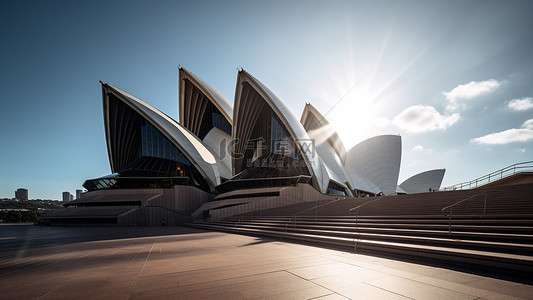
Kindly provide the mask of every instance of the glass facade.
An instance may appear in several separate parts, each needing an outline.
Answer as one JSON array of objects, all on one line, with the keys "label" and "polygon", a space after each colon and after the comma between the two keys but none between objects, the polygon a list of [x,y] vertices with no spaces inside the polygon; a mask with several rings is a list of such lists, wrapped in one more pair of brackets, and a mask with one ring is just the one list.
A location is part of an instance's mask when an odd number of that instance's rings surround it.
[{"label": "glass facade", "polygon": [[330,181],[328,185],[327,192],[327,194],[335,195],[346,196],[346,193],[344,188],[338,184],[332,181]]},{"label": "glass facade", "polygon": [[291,157],[297,159],[297,153],[294,148],[294,141],[286,131],[284,127],[280,123],[279,118],[274,114],[271,119],[271,152],[282,156],[286,156]]},{"label": "glass facade", "polygon": [[248,83],[244,83],[243,94],[247,95],[249,108],[245,107],[246,115],[241,116],[246,126],[239,129],[241,133],[236,138],[243,140],[239,142],[237,151],[243,154],[242,158],[235,159],[236,171],[236,178],[242,179],[261,178],[290,177],[304,175],[309,175],[308,167],[294,140],[280,118],[265,101]]},{"label": "glass facade", "polygon": [[214,110],[211,112],[212,118],[212,123],[213,127],[215,127],[223,131],[229,135],[231,135],[231,125],[228,121],[217,108],[213,106]]},{"label": "glass facade", "polygon": [[231,136],[232,126],[222,113],[211,101],[207,96],[190,81],[186,78],[185,83],[185,102],[184,120],[181,120],[182,124],[202,140],[204,139],[211,129],[215,127],[223,131]]},{"label": "glass facade", "polygon": [[[122,177],[188,177],[191,184],[205,190],[209,190],[209,186],[201,174],[178,148],[153,125],[145,119],[138,113],[113,94],[109,94],[109,115],[110,145],[113,158],[113,172],[117,173]],[[116,185],[104,186],[97,186],[103,182],[98,182],[96,188],[116,188]]]},{"label": "glass facade", "polygon": [[141,123],[142,156],[145,156],[161,158],[179,162],[190,166],[190,163],[180,150],[176,148],[173,144],[150,123],[143,119]]}]

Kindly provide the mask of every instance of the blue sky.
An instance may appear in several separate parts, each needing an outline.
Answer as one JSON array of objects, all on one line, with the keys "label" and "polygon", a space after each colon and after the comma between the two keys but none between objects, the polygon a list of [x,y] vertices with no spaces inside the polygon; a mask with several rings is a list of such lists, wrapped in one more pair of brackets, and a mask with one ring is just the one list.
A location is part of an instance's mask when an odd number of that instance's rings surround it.
[{"label": "blue sky", "polygon": [[177,66],[181,65],[199,76],[233,102],[237,67],[242,67],[264,83],[299,117],[306,101],[312,103],[335,126],[348,149],[364,139],[380,134],[401,134],[403,147],[400,181],[428,169],[447,168],[443,186],[470,180],[514,163],[533,160],[533,120],[533,67],[533,1],[198,1],[6,1],[0,12],[0,29],[2,38],[0,80],[2,92],[0,115],[0,197],[13,197],[17,188],[28,187],[30,198],[60,199],[62,192],[79,190],[83,181],[110,173],[104,134],[100,80],[110,83],[140,98],[177,120]]}]

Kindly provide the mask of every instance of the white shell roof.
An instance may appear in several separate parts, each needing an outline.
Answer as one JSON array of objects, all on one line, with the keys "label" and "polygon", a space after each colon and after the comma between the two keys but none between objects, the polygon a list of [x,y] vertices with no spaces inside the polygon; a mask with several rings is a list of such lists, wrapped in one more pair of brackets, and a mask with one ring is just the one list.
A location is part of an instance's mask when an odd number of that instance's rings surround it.
[{"label": "white shell roof", "polygon": [[347,179],[353,189],[371,193],[376,194],[380,192],[380,189],[375,185],[356,171],[352,169],[351,172],[346,167],[346,173]]},{"label": "white shell roof", "polygon": [[[298,120],[279,98],[269,89],[262,83],[244,70],[240,70],[238,74],[235,97],[234,122],[234,126],[245,126],[245,124],[238,124],[238,111],[240,103],[243,82],[247,82],[259,93],[281,120],[297,144],[302,148],[302,145],[300,141],[309,141],[310,137]],[[306,151],[301,151],[306,162],[311,175],[316,182],[319,189],[322,193],[326,193],[329,180],[328,174],[319,156],[310,154]]]},{"label": "white shell roof", "polygon": [[445,169],[435,169],[433,170],[429,170],[415,175],[407,179],[398,186],[408,194],[429,192],[430,187],[431,190],[440,189],[441,184],[445,173]]},{"label": "white shell roof", "polygon": [[[375,186],[385,195],[390,195],[396,193],[398,179],[401,160],[401,137],[398,135],[383,135],[368,139],[358,144],[348,151],[345,165],[346,171],[353,179],[359,176],[364,180],[371,183]],[[353,181],[353,187],[357,189],[357,182]]]},{"label": "white shell roof", "polygon": [[306,121],[309,115],[310,114],[314,116],[319,123],[318,125],[321,129],[319,131],[328,135],[324,138],[332,140],[333,148],[344,163],[345,158],[346,154],[346,150],[340,138],[337,133],[330,124],[324,116],[310,103],[306,103],[301,117],[300,122],[304,127],[310,135],[314,135],[310,132],[314,130],[311,128],[306,128]]},{"label": "white shell roof", "polygon": [[[315,150],[322,160],[330,179],[334,181],[338,184],[348,189],[346,183],[348,180],[344,170],[344,165],[342,159],[338,154],[339,152],[330,144],[329,139],[331,137],[324,137],[324,132],[319,129],[313,129],[311,130],[307,130],[308,134],[315,142]],[[319,122],[318,126],[321,128],[327,127],[331,127],[325,118],[310,104],[306,104],[300,122],[304,126],[308,113],[313,114]],[[344,147],[337,135],[337,140],[340,144],[336,143],[337,147]],[[336,135],[332,128],[328,128],[328,132],[333,132],[329,135]],[[344,149],[340,150],[345,152]]]},{"label": "white shell roof", "polygon": [[221,182],[216,160],[212,153],[208,150],[196,136],[180,125],[174,120],[150,105],[130,94],[106,83],[102,83],[102,88],[112,92],[139,113],[166,136],[191,162],[206,179],[212,189]]},{"label": "white shell roof", "polygon": [[229,101],[219,92],[200,78],[193,73],[189,71],[182,67],[180,67],[179,70],[180,93],[179,98],[179,108],[180,122],[183,122],[182,118],[184,111],[184,96],[183,79],[187,78],[204,93],[226,118],[231,125],[233,123],[232,119],[233,115],[233,104]]},{"label": "white shell roof", "polygon": [[219,171],[221,177],[228,179],[232,177],[231,164],[231,157],[230,153],[225,153],[223,158],[221,155],[220,150],[221,144],[221,140],[226,139],[226,144],[231,140],[231,136],[219,129],[214,126],[204,138],[203,141],[204,145],[208,148],[215,157]]}]

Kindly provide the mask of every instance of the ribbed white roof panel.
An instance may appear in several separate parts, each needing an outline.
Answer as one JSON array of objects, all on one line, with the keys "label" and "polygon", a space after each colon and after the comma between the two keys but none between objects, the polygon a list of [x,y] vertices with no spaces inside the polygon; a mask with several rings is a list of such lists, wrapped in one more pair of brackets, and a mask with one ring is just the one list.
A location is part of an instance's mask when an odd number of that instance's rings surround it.
[{"label": "ribbed white roof panel", "polygon": [[[348,189],[346,183],[348,180],[345,173],[343,161],[338,153],[345,153],[344,147],[338,136],[329,123],[311,104],[307,103],[302,113],[302,116],[300,122],[307,132],[310,138],[314,140],[315,144],[315,149],[320,158],[321,158],[328,173],[329,178],[338,184]],[[306,122],[309,114],[313,115],[315,119],[310,122]],[[307,123],[312,127],[305,127]],[[316,119],[317,123],[312,125]]]},{"label": "ribbed white roof panel", "polygon": [[[310,141],[310,137],[298,120],[279,98],[262,83],[244,70],[240,70],[238,76],[235,96],[234,125],[234,133],[236,130],[237,126],[246,126],[246,124],[240,124],[238,119],[241,95],[242,91],[242,84],[247,81],[261,96],[268,104],[284,124],[294,140],[298,144],[300,149],[302,149],[302,143]],[[313,155],[307,151],[302,151],[303,156],[307,164],[309,171],[321,192],[325,194],[329,181],[329,177],[323,163],[318,155]]]},{"label": "ribbed white roof panel", "polygon": [[358,174],[355,170],[351,169],[350,172],[347,167],[346,169],[346,173],[347,179],[353,189],[370,193],[375,194],[379,193],[380,189],[375,185],[367,179],[365,179],[362,175]]},{"label": "ribbed white roof panel", "polygon": [[204,93],[226,118],[231,125],[233,123],[232,119],[233,115],[233,104],[228,100],[219,92],[196,75],[182,67],[179,68],[180,90],[179,100],[180,116],[180,122],[184,122],[181,119],[183,115],[184,109],[184,97],[183,93],[184,89],[182,86],[183,79],[187,78]]},{"label": "ribbed white roof panel", "polygon": [[407,179],[398,186],[407,193],[410,194],[429,192],[429,190],[439,190],[445,173],[445,169],[434,169],[417,174]]},{"label": "ribbed white roof panel", "polygon": [[316,152],[319,156],[323,162],[327,172],[328,172],[329,179],[334,181],[343,187],[348,188],[345,183],[348,181],[345,173],[343,164],[341,160],[331,145],[326,141],[315,145]]},{"label": "ribbed white roof panel", "polygon": [[[306,103],[301,117],[300,122],[308,133],[311,135],[313,131],[317,131],[317,133],[325,135],[326,136],[321,138],[326,141],[331,143],[333,148],[344,163],[346,152],[345,148],[340,138],[337,133],[330,124],[324,116],[310,103]],[[308,120],[311,115],[314,117],[314,120]],[[315,119],[318,124],[314,124]],[[318,128],[311,128],[315,126]]]},{"label": "ribbed white roof panel", "polygon": [[204,138],[203,141],[204,144],[212,153],[215,156],[220,175],[222,177],[229,179],[232,177],[231,164],[231,157],[230,153],[224,153],[222,158],[221,155],[221,141],[226,138],[226,144],[231,140],[231,136],[219,129],[214,126]]},{"label": "ribbed white roof panel", "polygon": [[130,94],[111,85],[103,83],[103,88],[113,93],[128,104],[146,119],[171,141],[191,162],[206,179],[210,185],[212,189],[221,182],[220,177],[215,158],[211,152],[204,146],[200,140],[186,129],[180,125],[174,120],[150,105]]},{"label": "ribbed white roof panel", "polygon": [[348,151],[345,165],[347,173],[355,177],[358,175],[368,182],[370,182],[374,185],[385,195],[390,195],[396,192],[401,160],[401,137],[398,135],[383,135],[368,139],[358,144]]}]

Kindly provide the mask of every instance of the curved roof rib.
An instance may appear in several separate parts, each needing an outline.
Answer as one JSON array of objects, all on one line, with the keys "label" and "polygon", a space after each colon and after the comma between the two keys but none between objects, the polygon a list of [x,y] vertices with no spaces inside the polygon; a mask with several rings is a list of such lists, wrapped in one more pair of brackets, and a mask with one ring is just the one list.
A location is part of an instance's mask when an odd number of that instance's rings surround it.
[{"label": "curved roof rib", "polygon": [[370,186],[374,186],[385,195],[390,195],[396,193],[398,179],[401,160],[401,137],[398,135],[383,135],[368,139],[358,144],[347,152],[345,168],[347,173],[351,176],[354,181],[352,186],[357,189],[358,185],[354,178],[360,178],[367,182]]},{"label": "curved roof rib", "polygon": [[[236,153],[245,153],[247,143],[252,137],[252,133],[254,125],[260,116],[261,111],[267,108],[271,109],[295,143],[302,156],[309,174],[312,178],[314,186],[323,193],[326,192],[329,181],[329,177],[321,160],[313,151],[307,151],[309,145],[304,145],[311,141],[309,136],[303,126],[299,123],[297,119],[282,102],[279,98],[262,83],[244,70],[240,70],[238,74],[235,96],[234,122],[233,129],[233,136],[237,141],[235,147]],[[242,158],[234,157],[233,160],[234,175],[244,170]]]},{"label": "curved roof rib", "polygon": [[445,169],[434,169],[417,174],[407,179],[399,185],[402,190],[409,194],[429,192],[427,191],[431,190],[439,190],[445,173]]},{"label": "curved roof rib", "polygon": [[106,83],[102,83],[104,114],[104,120],[109,158],[112,172],[116,172],[116,164],[113,160],[113,150],[110,132],[109,107],[109,98],[111,94],[113,95],[139,114],[167,138],[176,147],[180,150],[183,154],[194,166],[207,181],[213,191],[216,185],[220,184],[220,177],[215,158],[212,154],[195,135],[172,119],[165,114],[148,104],[126,92]]},{"label": "curved roof rib", "polygon": [[[332,127],[325,117],[312,105],[310,103],[306,103],[304,110],[301,117],[300,122],[303,126],[310,136],[313,135],[317,134],[323,135],[322,139],[327,139],[327,141],[333,148],[339,157],[344,162],[346,154],[346,150],[340,138],[337,133]],[[315,131],[315,134],[311,131]]]},{"label": "curved roof rib", "polygon": [[220,93],[196,75],[180,66],[179,71],[179,115],[180,123],[201,139],[214,127],[215,120],[212,120],[212,112],[216,112],[221,115],[230,124],[224,125],[229,128],[219,128],[231,134],[232,119],[233,111],[233,105]]},{"label": "curved roof rib", "polygon": [[350,195],[352,193],[346,184],[347,178],[344,168],[344,161],[343,161],[346,151],[338,135],[323,115],[318,112],[311,104],[307,103],[304,108],[300,122],[308,133],[310,138],[314,141],[316,151],[324,163],[326,169],[331,180],[344,187]]}]

